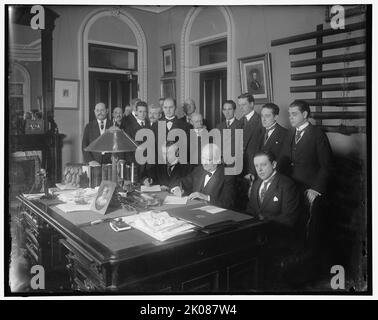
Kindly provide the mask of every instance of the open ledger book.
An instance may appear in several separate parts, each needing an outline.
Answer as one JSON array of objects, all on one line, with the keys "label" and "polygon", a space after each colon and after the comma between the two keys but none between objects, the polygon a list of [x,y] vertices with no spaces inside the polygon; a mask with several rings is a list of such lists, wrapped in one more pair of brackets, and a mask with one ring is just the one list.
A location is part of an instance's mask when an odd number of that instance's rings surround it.
[{"label": "open ledger book", "polygon": [[141,213],[129,216],[123,217],[122,220],[127,223],[131,226],[139,230],[160,241],[164,241],[173,237],[184,234],[190,232],[194,230],[195,226],[189,223],[170,216],[166,211],[158,212],[160,211],[147,211]]}]

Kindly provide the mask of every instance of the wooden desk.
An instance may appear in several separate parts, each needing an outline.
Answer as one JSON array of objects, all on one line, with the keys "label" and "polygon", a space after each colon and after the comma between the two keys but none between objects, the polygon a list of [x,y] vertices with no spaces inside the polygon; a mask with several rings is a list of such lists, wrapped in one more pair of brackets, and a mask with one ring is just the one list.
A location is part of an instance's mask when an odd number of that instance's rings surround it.
[{"label": "wooden desk", "polygon": [[[42,245],[38,245],[40,229],[49,228],[55,229],[55,236],[65,248],[66,266],[70,276],[72,289],[84,291],[110,291],[126,293],[148,292],[241,292],[259,290],[260,269],[259,268],[266,237],[267,224],[250,220],[242,222],[235,228],[211,234],[207,234],[197,231],[162,242],[156,240],[135,229],[117,233],[112,230],[108,223],[79,227],[65,214],[47,203],[39,201],[30,201],[20,195],[18,199],[22,204],[22,213],[27,221],[24,227],[31,242],[37,242],[38,247],[32,255],[35,264],[44,264],[46,256]],[[114,216],[125,215],[122,210],[112,212]]]}]

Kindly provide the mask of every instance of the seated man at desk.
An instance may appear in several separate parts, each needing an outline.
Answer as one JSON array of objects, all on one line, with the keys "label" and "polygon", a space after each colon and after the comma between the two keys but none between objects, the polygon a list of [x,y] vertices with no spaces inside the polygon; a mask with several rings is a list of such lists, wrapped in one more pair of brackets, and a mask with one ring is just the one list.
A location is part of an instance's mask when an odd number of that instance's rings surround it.
[{"label": "seated man at desk", "polygon": [[287,177],[277,172],[276,167],[277,164],[272,153],[265,151],[260,151],[255,154],[254,158],[254,162],[258,177],[259,177],[253,184],[250,198],[246,212],[262,220],[271,220],[288,227],[292,227],[296,224],[300,208],[300,203],[299,194],[293,181]]},{"label": "seated man at desk", "polygon": [[201,165],[199,165],[187,176],[180,180],[180,184],[172,188],[171,192],[176,196],[189,195],[188,199],[202,199],[214,205],[224,208],[232,209],[234,200],[234,176],[225,175],[224,167],[221,163],[221,152],[219,148],[216,144],[207,144],[202,148],[201,157]]},{"label": "seated man at desk", "polygon": [[158,184],[162,186],[162,189],[166,189],[168,190],[174,186],[177,185],[177,181],[186,176],[191,170],[189,165],[179,163],[179,149],[177,144],[173,141],[167,141],[167,143],[162,145],[162,155],[166,160],[166,164],[151,165],[147,167],[145,174],[146,177],[143,180],[144,185]]}]

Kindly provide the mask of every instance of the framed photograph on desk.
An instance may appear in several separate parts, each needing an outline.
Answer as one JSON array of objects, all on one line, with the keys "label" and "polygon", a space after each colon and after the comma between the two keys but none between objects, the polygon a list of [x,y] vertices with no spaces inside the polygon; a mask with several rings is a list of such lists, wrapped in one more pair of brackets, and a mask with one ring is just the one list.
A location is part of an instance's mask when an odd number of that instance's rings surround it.
[{"label": "framed photograph on desk", "polygon": [[105,214],[111,199],[114,191],[117,185],[113,182],[104,180],[101,184],[99,188],[98,192],[91,205],[91,210],[104,215]]}]

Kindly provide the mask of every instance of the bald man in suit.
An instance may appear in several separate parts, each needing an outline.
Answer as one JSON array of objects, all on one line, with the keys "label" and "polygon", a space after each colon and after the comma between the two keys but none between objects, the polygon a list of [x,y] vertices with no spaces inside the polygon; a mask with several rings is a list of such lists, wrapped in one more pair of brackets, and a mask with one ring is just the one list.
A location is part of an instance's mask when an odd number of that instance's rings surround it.
[{"label": "bald man in suit", "polygon": [[174,188],[172,188],[171,192],[178,196],[188,195],[189,199],[197,199],[204,200],[209,203],[223,208],[232,209],[234,205],[234,176],[225,175],[224,167],[221,164],[221,152],[217,145],[213,144],[207,144],[202,148],[201,157],[201,165],[197,166],[190,174],[180,180]]}]

